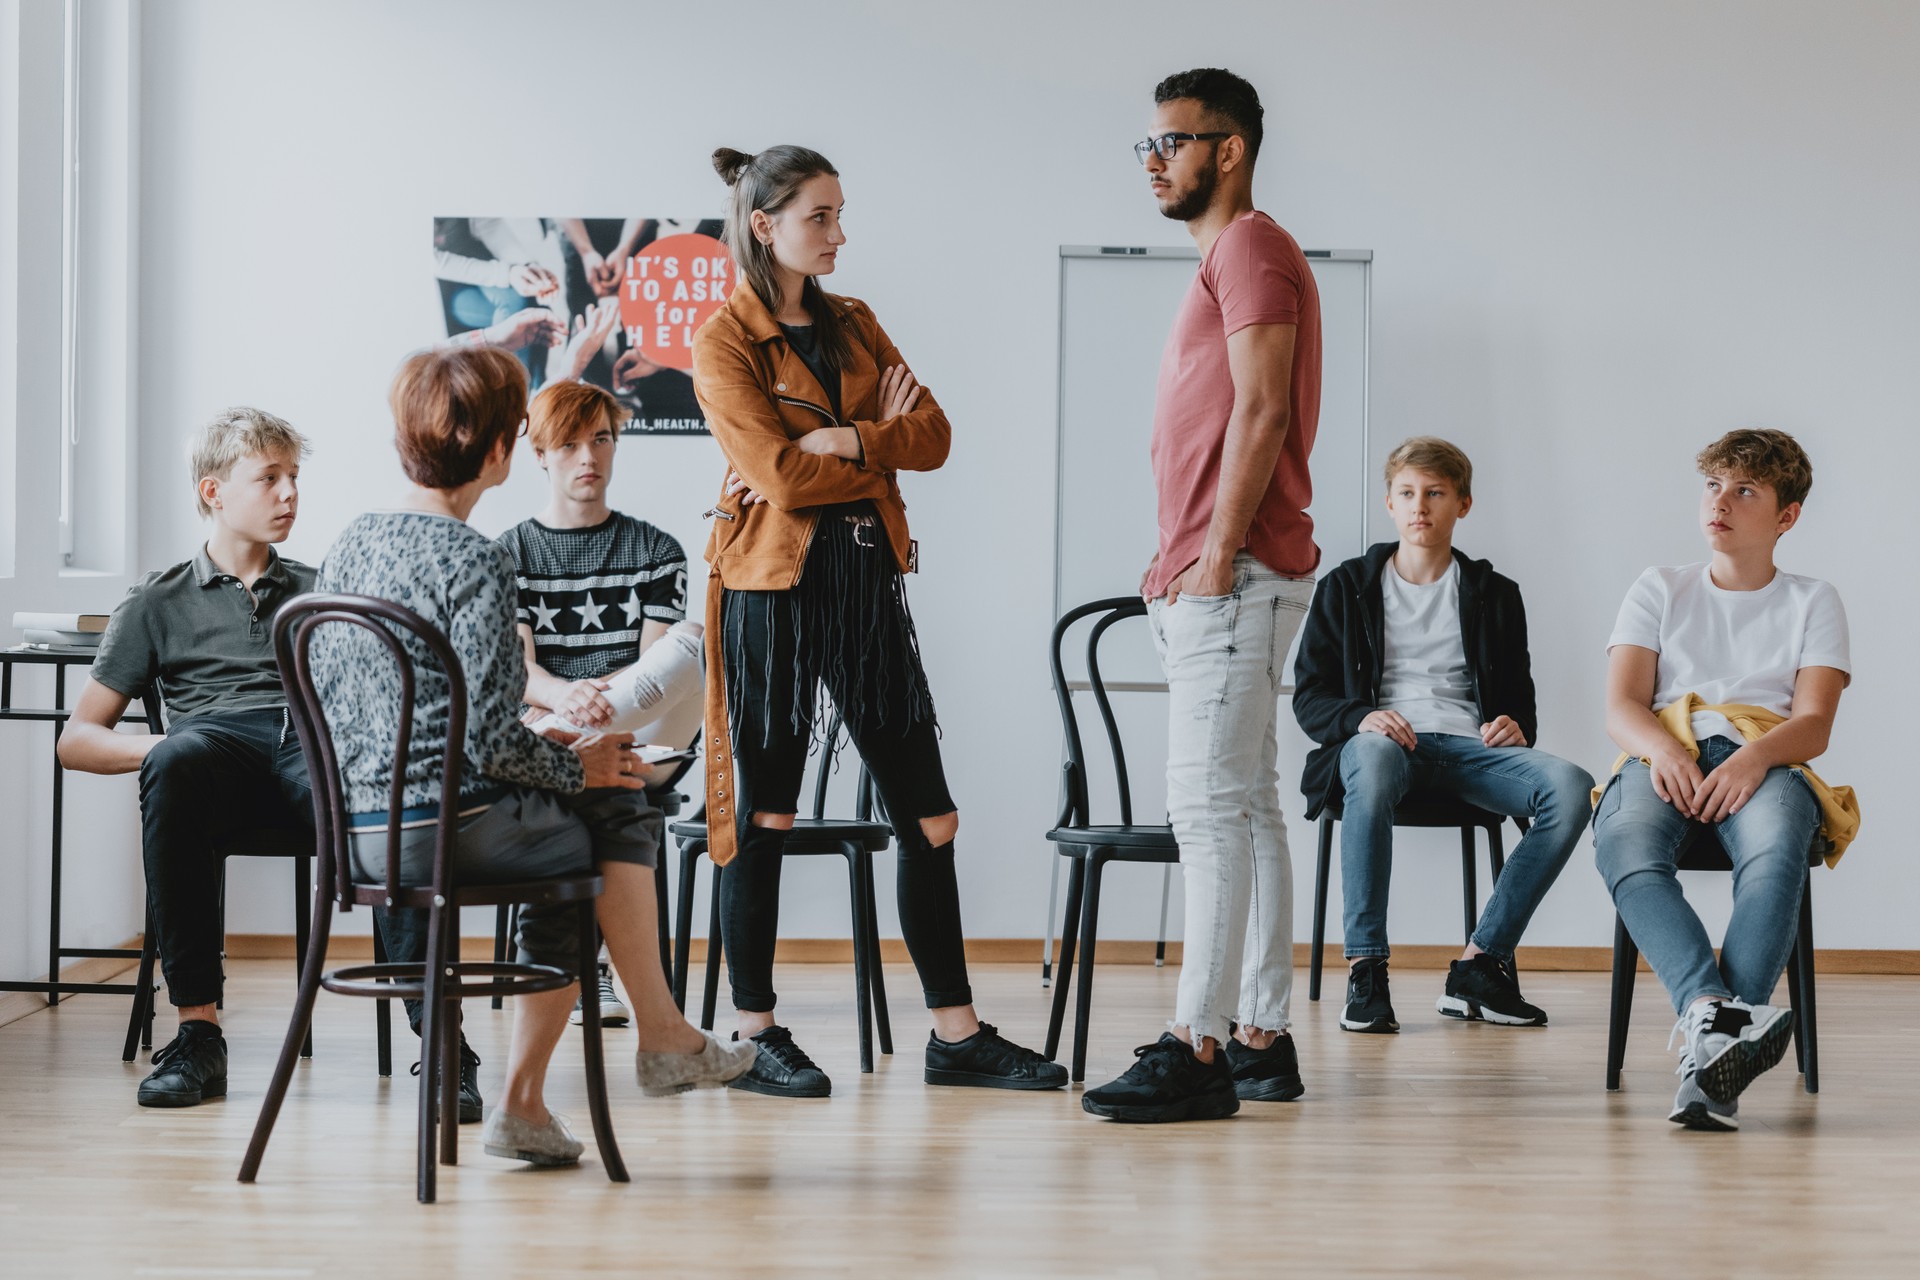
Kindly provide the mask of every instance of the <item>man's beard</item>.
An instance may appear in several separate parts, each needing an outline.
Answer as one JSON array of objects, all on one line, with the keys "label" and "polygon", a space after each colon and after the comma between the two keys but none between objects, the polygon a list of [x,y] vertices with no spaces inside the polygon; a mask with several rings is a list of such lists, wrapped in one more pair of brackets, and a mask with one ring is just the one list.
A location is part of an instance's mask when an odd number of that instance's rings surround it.
[{"label": "man's beard", "polygon": [[1210,166],[1198,173],[1194,187],[1171,204],[1163,204],[1160,210],[1166,219],[1189,222],[1203,215],[1211,205],[1217,186],[1217,170]]}]

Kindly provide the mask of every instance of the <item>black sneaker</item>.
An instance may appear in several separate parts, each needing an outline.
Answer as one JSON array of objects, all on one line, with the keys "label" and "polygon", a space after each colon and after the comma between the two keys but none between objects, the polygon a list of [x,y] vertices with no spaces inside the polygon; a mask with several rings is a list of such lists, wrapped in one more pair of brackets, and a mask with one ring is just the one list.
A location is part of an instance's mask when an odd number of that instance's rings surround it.
[{"label": "black sneaker", "polygon": [[982,1022],[975,1034],[958,1042],[946,1042],[931,1034],[926,1051],[925,1081],[929,1084],[1024,1090],[1044,1090],[1062,1088],[1069,1082],[1066,1066],[1049,1060],[1038,1053],[1004,1039],[993,1025]]},{"label": "black sneaker", "polygon": [[182,1022],[175,1038],[152,1055],[153,1070],[138,1086],[137,1101],[140,1106],[177,1108],[195,1106],[207,1100],[226,1096],[227,1090],[227,1047],[218,1024],[202,1020]]},{"label": "black sneaker", "polygon": [[1291,1101],[1304,1095],[1304,1086],[1299,1069],[1296,1048],[1291,1037],[1285,1033],[1277,1035],[1269,1048],[1257,1050],[1229,1036],[1222,1046],[1230,1067],[1236,1095],[1242,1100],[1265,1101]]},{"label": "black sneaker", "polygon": [[1347,1002],[1340,1021],[1342,1028],[1349,1031],[1369,1033],[1394,1033],[1400,1029],[1390,1002],[1388,979],[1388,965],[1385,957],[1366,957],[1358,960],[1351,968],[1347,988]]},{"label": "black sneaker", "polygon": [[1087,1091],[1082,1098],[1083,1109],[1091,1114],[1124,1122],[1152,1123],[1230,1118],[1240,1107],[1229,1062],[1224,1052],[1216,1052],[1213,1063],[1202,1063],[1189,1046],[1168,1031],[1155,1043],[1135,1049],[1136,1063],[1112,1083]]},{"label": "black sneaker", "polygon": [[1436,1010],[1443,1015],[1462,1020],[1484,1020],[1494,1024],[1512,1026],[1546,1026],[1548,1021],[1547,1013],[1523,999],[1515,976],[1493,956],[1482,952],[1468,960],[1450,962],[1444,995],[1437,1001]]},{"label": "black sneaker", "polygon": [[[477,1069],[481,1061],[462,1036],[460,1048],[461,1059],[459,1073],[457,1115],[459,1124],[471,1124],[480,1122],[483,1116],[483,1100],[477,1083]],[[421,1064],[417,1061],[410,1067],[410,1074],[416,1077],[420,1074]]]},{"label": "black sneaker", "polygon": [[795,1097],[825,1097],[830,1095],[831,1080],[794,1041],[789,1029],[775,1025],[751,1037],[760,1048],[751,1070],[729,1082],[728,1087],[772,1096]]}]

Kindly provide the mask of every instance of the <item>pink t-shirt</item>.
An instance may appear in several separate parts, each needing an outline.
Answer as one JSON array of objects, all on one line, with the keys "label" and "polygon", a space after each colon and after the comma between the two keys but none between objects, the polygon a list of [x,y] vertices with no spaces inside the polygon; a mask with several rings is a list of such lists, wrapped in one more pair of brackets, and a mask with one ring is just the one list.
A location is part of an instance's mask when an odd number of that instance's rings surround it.
[{"label": "pink t-shirt", "polygon": [[1233,222],[1217,237],[1187,293],[1166,344],[1158,380],[1151,458],[1158,497],[1159,558],[1143,590],[1149,598],[1164,595],[1171,581],[1198,560],[1214,510],[1224,442],[1235,399],[1226,343],[1230,335],[1253,324],[1296,324],[1290,391],[1290,421],[1277,467],[1248,530],[1244,547],[1269,568],[1286,576],[1311,577],[1320,562],[1308,514],[1312,486],[1307,464],[1317,427],[1321,385],[1320,307],[1316,284],[1298,242],[1264,213],[1254,211]]}]

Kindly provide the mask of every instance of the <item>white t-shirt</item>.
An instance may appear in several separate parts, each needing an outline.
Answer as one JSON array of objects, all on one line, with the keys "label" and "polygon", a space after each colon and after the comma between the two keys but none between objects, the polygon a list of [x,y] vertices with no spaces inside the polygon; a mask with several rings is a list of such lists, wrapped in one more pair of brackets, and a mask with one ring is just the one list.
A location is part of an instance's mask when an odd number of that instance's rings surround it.
[{"label": "white t-shirt", "polygon": [[1451,562],[1443,577],[1428,585],[1405,582],[1390,559],[1381,574],[1384,615],[1384,657],[1379,706],[1400,713],[1416,732],[1479,736],[1480,725],[1467,664],[1460,621],[1458,561]]},{"label": "white t-shirt", "polygon": [[[1783,716],[1790,714],[1796,675],[1803,667],[1822,666],[1851,674],[1848,623],[1837,589],[1821,580],[1780,571],[1766,587],[1753,591],[1728,591],[1713,584],[1707,562],[1681,567],[1647,569],[1634,583],[1623,602],[1607,648],[1626,643],[1659,653],[1653,710],[1658,713],[1691,691],[1710,704],[1742,703],[1760,706]],[[1740,742],[1741,734],[1721,715],[1696,712],[1691,725],[1697,741],[1719,734]]]}]

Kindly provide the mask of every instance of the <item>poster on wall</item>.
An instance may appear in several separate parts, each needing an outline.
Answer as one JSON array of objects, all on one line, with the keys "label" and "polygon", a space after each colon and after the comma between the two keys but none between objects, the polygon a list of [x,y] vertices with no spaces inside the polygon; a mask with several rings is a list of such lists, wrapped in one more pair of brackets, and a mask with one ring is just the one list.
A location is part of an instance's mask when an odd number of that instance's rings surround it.
[{"label": "poster on wall", "polygon": [[432,250],[446,336],[511,350],[526,366],[533,391],[553,381],[576,377],[607,389],[631,412],[627,434],[704,434],[708,431],[690,380],[693,334],[723,302],[734,284],[734,266],[721,240],[719,219],[435,217]]}]

